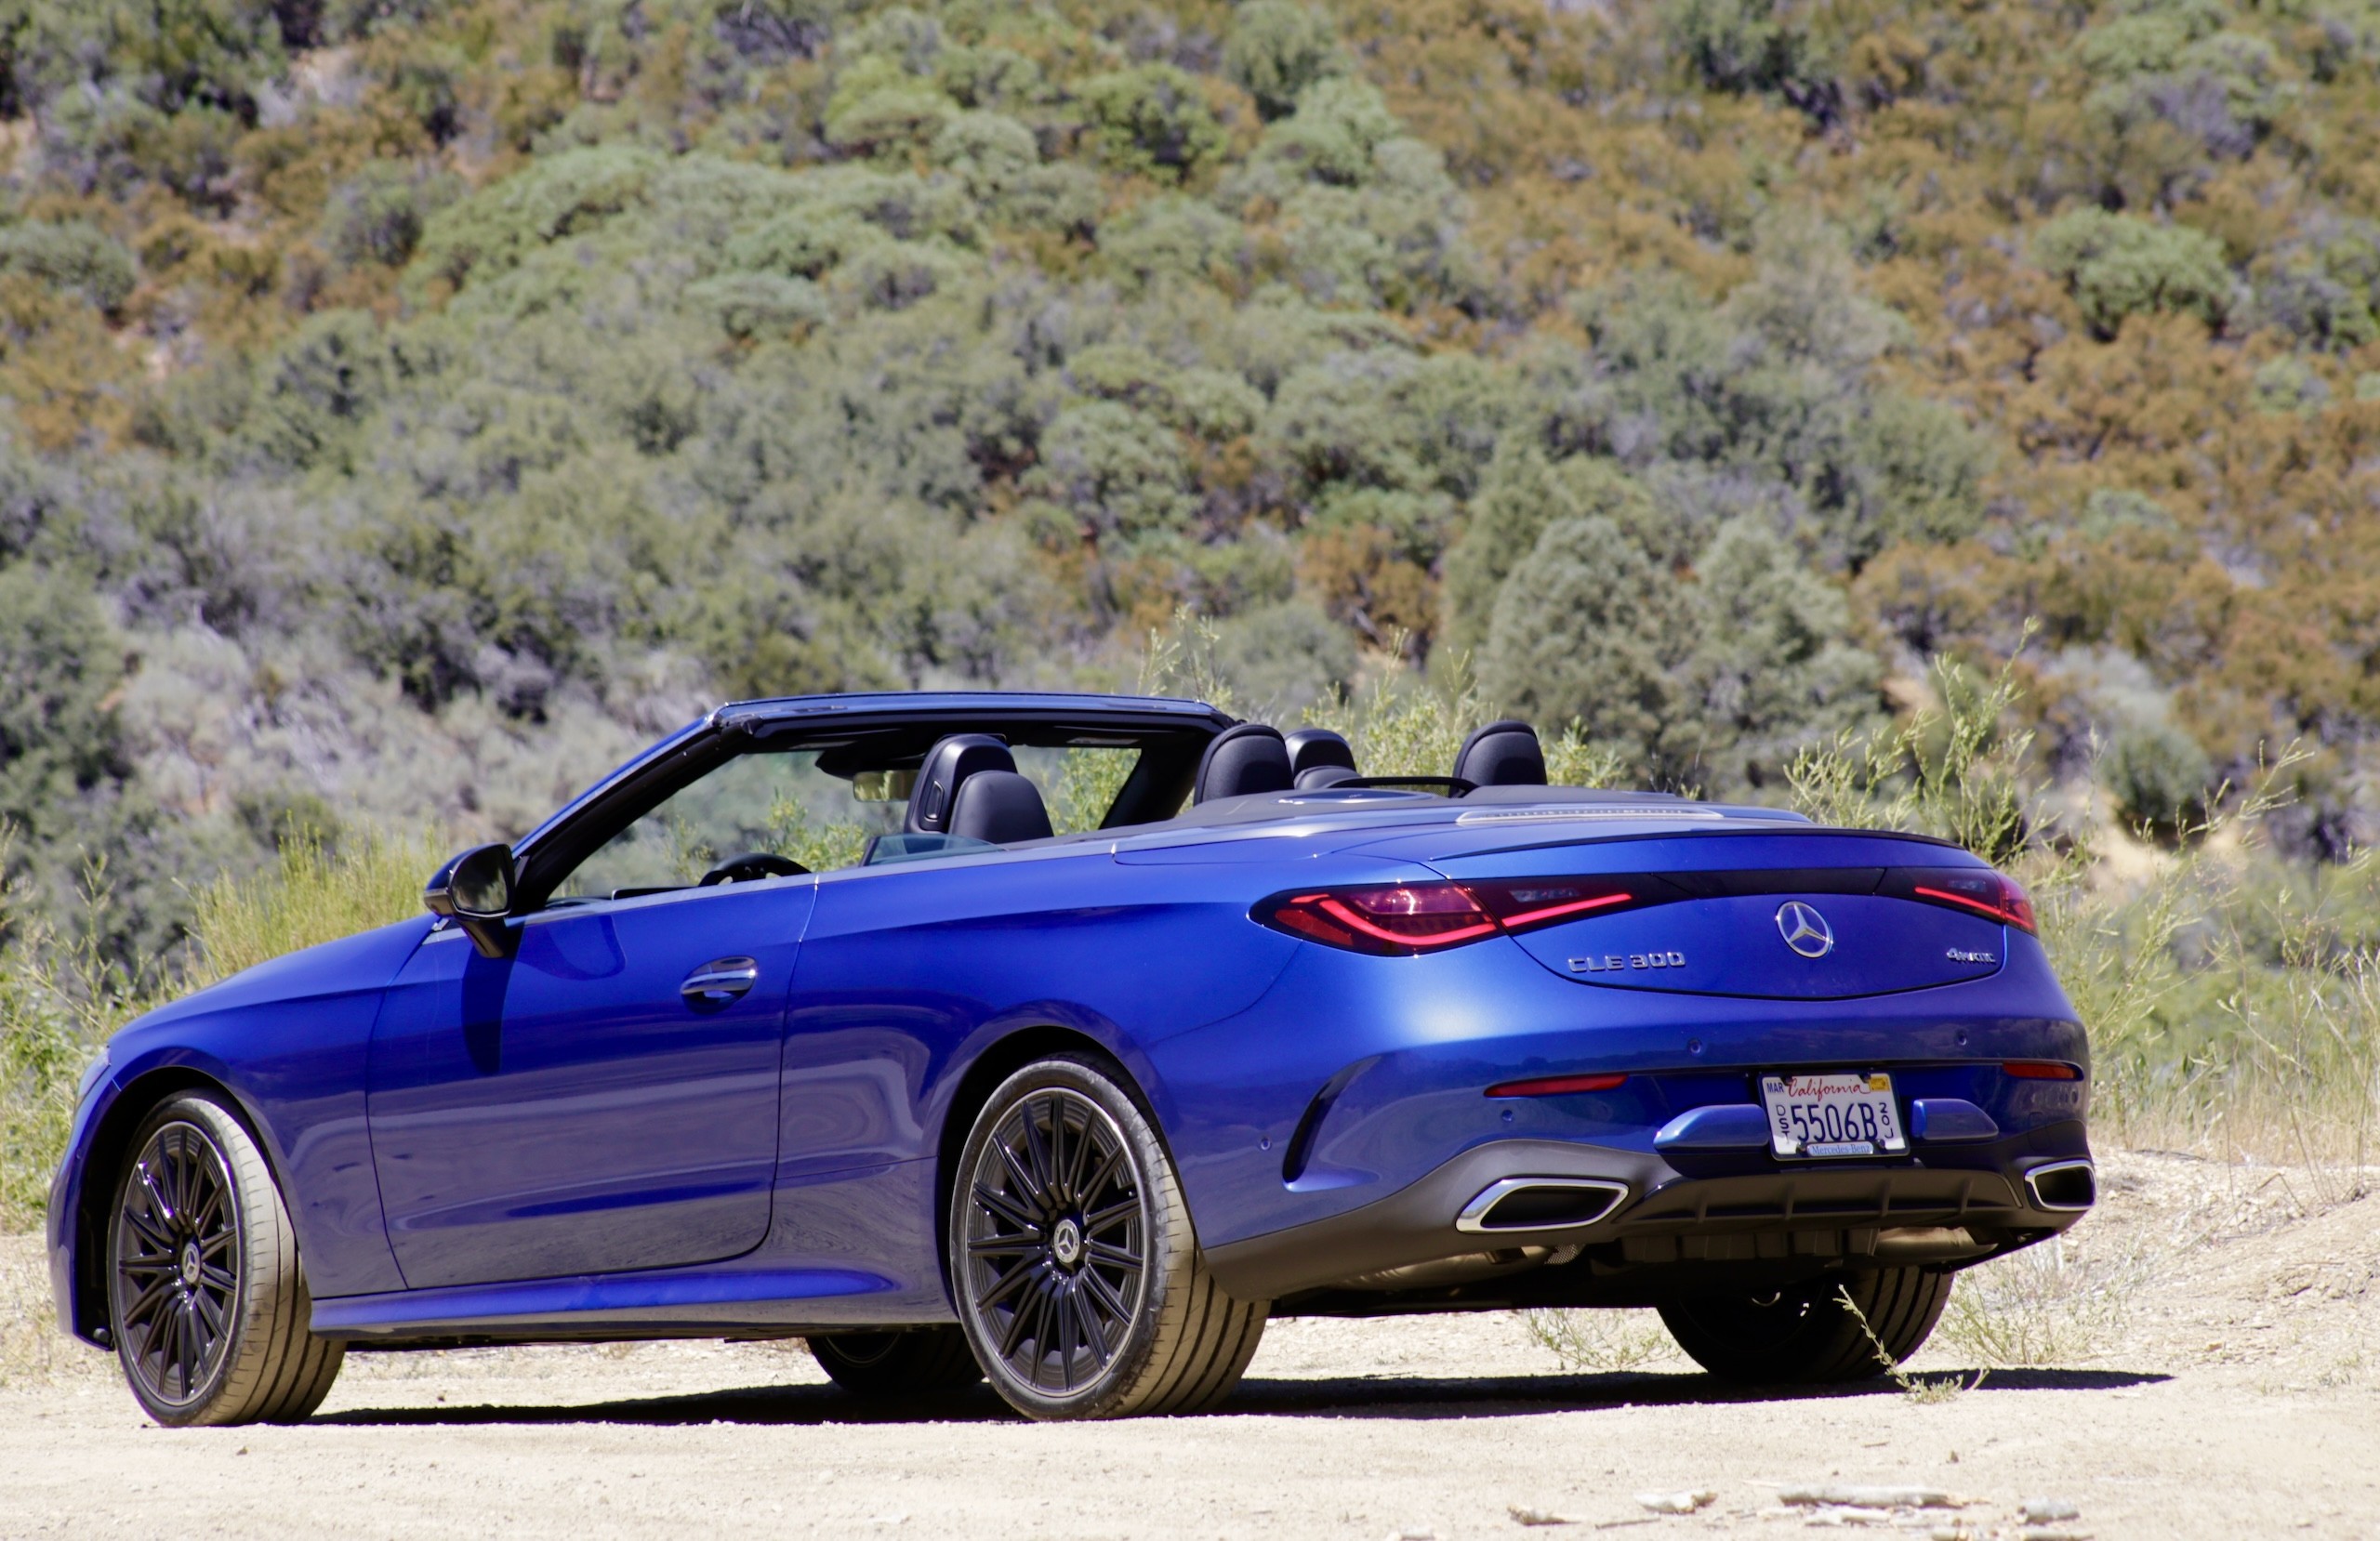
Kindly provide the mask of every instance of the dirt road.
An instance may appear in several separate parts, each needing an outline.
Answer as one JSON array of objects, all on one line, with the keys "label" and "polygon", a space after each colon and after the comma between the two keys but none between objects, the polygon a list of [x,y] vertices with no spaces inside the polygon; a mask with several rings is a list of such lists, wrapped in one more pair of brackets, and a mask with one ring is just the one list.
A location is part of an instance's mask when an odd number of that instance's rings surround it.
[{"label": "dirt road", "polygon": [[[2032,1527],[2042,1536],[2380,1535],[2380,1196],[2350,1200],[2350,1179],[2136,1155],[2109,1162],[2109,1204],[2055,1255],[1970,1283],[1989,1309],[1940,1337],[1915,1367],[1937,1377],[1977,1363],[1977,1344],[2048,1346],[2075,1368],[1996,1371],[1977,1390],[1914,1396],[1885,1383],[1815,1397],[1732,1392],[1664,1355],[1633,1369],[1568,1373],[1514,1316],[1276,1324],[1242,1390],[1218,1416],[1092,1426],[1034,1426],[1013,1419],[985,1392],[894,1410],[869,1410],[827,1386],[799,1347],[673,1345],[354,1357],[325,1410],[305,1428],[164,1431],[140,1420],[102,1354],[49,1348],[12,1323],[0,1390],[0,1534],[684,1535],[1433,1536],[1789,1534],[1815,1521],[1873,1525],[1891,1534],[2023,1534],[2022,1501],[2060,1499],[2078,1515]],[[1947,1491],[1961,1508],[1885,1511],[1781,1506],[1787,1489],[1831,1483],[1911,1486]],[[1657,1342],[1639,1317],[1594,1317],[1585,1350],[1606,1364],[1633,1363]],[[0,1242],[1,1309],[33,1291],[31,1238]],[[1693,1516],[1652,1516],[1636,1494],[1699,1490],[1716,1495]]]}]

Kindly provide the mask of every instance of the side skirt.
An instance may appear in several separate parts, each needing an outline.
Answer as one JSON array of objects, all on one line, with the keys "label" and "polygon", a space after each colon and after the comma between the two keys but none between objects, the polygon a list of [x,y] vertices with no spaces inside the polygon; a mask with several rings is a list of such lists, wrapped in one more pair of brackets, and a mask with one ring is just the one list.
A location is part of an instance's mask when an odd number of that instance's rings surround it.
[{"label": "side skirt", "polygon": [[570,1341],[668,1337],[794,1336],[801,1328],[842,1330],[952,1321],[946,1303],[906,1298],[898,1282],[871,1272],[835,1269],[747,1269],[593,1275],[316,1299],[311,1326],[320,1336],[370,1348],[376,1340]]}]

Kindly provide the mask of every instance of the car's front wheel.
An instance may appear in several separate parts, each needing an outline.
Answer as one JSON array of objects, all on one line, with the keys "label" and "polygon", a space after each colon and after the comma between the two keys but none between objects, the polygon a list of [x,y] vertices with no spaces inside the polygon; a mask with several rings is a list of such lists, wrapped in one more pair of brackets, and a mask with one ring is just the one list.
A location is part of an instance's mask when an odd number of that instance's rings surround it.
[{"label": "car's front wheel", "polygon": [[1840,1382],[1874,1377],[1915,1352],[1932,1332],[1951,1293],[1953,1275],[1935,1270],[1904,1267],[1843,1276],[1774,1292],[1689,1297],[1660,1306],[1660,1316],[1682,1349],[1708,1371],[1728,1380],[1755,1384]]},{"label": "car's front wheel", "polygon": [[288,1212],[259,1148],[226,1105],[207,1094],[184,1094],[165,1100],[139,1126],[118,1182],[109,1234],[108,1274],[111,1331],[129,1388],[146,1413],[160,1424],[177,1427],[301,1421],[320,1405],[339,1371],[345,1346],[311,1334],[311,1302]]},{"label": "car's front wheel", "polygon": [[1163,1145],[1111,1065],[1055,1057],[1020,1069],[997,1089],[977,1117],[957,1168],[949,1225],[950,1274],[962,1326],[996,1390],[1021,1412],[1040,1419],[1078,1419],[1201,1411],[1220,1402],[1236,1384],[1259,1345],[1270,1305],[1229,1297],[1207,1272],[1174,1170]]}]

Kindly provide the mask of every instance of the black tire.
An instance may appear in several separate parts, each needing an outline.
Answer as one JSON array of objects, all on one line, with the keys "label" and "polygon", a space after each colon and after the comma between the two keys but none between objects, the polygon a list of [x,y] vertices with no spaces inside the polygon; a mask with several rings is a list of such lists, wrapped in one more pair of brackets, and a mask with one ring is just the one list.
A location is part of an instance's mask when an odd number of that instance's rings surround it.
[{"label": "black tire", "polygon": [[182,1427],[303,1421],[326,1397],[343,1362],[344,1345],[311,1334],[311,1301],[287,1211],[260,1149],[228,1106],[210,1095],[192,1093],[168,1098],[142,1122],[129,1144],[108,1229],[107,1272],[111,1331],[128,1386],[144,1411],[160,1425]]},{"label": "black tire", "polygon": [[[1901,1268],[1842,1276],[1767,1295],[1692,1297],[1659,1306],[1660,1317],[1682,1349],[1708,1371],[1726,1379],[1751,1384],[1850,1382],[1880,1376],[1887,1369],[1878,1348],[1896,1364],[1916,1352],[1936,1326],[1953,1288],[1951,1273],[1919,1268]],[[1839,1293],[1846,1291],[1858,1313],[1846,1308]]]},{"label": "black tire", "polygon": [[895,1397],[957,1390],[977,1384],[985,1376],[962,1330],[956,1326],[937,1326],[906,1331],[823,1335],[807,1339],[813,1356],[835,1383],[849,1392],[865,1397]]},{"label": "black tire", "polygon": [[1034,1419],[1086,1419],[1204,1411],[1221,1402],[1236,1383],[1261,1341],[1270,1304],[1231,1299],[1207,1272],[1176,1175],[1163,1145],[1112,1065],[1055,1057],[1028,1066],[1002,1082],[979,1113],[961,1152],[951,1194],[949,1271],[960,1323],[989,1381],[1010,1404]]}]

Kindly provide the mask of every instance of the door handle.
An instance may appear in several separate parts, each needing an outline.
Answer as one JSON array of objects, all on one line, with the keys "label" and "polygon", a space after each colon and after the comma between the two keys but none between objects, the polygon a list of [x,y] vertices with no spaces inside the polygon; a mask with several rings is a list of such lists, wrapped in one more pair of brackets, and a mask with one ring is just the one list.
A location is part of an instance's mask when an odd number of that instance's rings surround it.
[{"label": "door handle", "polygon": [[687,976],[681,985],[681,994],[691,1004],[720,1004],[739,997],[753,988],[760,977],[757,961],[749,957],[732,956],[716,959],[702,965]]}]

